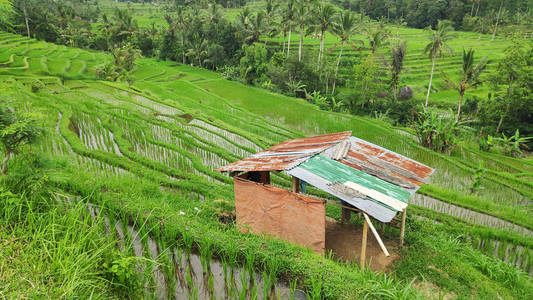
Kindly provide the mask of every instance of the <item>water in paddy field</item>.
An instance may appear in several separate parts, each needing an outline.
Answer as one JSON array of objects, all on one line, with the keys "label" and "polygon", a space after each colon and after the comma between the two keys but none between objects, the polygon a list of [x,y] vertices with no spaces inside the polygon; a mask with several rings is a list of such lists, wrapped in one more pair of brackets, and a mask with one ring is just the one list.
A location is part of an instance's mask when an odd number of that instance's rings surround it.
[{"label": "water in paddy field", "polygon": [[472,210],[459,206],[438,200],[426,195],[416,193],[409,199],[409,203],[424,207],[435,211],[453,216],[473,223],[492,228],[513,231],[522,235],[533,237],[533,232],[527,228],[523,227],[493,216]]}]

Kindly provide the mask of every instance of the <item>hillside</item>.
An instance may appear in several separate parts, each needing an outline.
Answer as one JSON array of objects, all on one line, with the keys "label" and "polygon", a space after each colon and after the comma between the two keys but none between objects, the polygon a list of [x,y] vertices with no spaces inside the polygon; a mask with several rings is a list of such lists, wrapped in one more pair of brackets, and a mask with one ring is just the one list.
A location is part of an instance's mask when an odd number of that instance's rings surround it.
[{"label": "hillside", "polygon": [[[47,131],[35,151],[37,155],[54,161],[44,167],[53,192],[98,208],[95,214],[104,219],[111,237],[119,244],[129,241],[128,253],[132,256],[147,256],[160,264],[146,263],[147,291],[158,297],[176,291],[185,278],[177,278],[177,266],[169,261],[184,253],[197,253],[206,266],[214,257],[236,268],[245,266],[251,272],[263,272],[273,285],[276,280],[328,299],[361,297],[384,298],[424,298],[429,289],[419,288],[422,283],[432,287],[429,292],[434,295],[441,293],[461,297],[531,299],[533,266],[532,161],[483,152],[468,144],[460,145],[448,156],[420,147],[407,129],[394,127],[373,119],[323,111],[301,99],[291,98],[227,80],[217,73],[176,63],[144,59],[138,60],[132,85],[98,80],[95,75],[95,68],[111,58],[105,54],[50,44],[3,32],[0,36],[0,84],[3,97],[45,115]],[[233,191],[231,178],[215,172],[216,168],[287,139],[351,129],[354,135],[424,163],[436,169],[430,183],[422,187],[410,206],[406,249],[390,274],[377,274],[328,257],[320,257],[307,250],[270,238],[241,234],[232,223],[221,222],[232,212]],[[485,169],[476,194],[470,193],[473,178],[481,160]],[[290,186],[289,178],[281,173],[273,178],[276,185]],[[327,216],[339,219],[340,210],[329,206]],[[191,298],[199,286],[187,281]],[[414,277],[417,284],[409,284]]]},{"label": "hillside", "polygon": [[[487,62],[487,69],[483,75],[485,79],[493,72],[498,62],[504,56],[504,50],[512,43],[504,36],[497,36],[495,40],[491,40],[491,35],[472,32],[456,31],[453,38],[448,43],[453,51],[445,54],[437,60],[430,102],[440,107],[451,108],[457,106],[458,96],[457,90],[449,84],[446,80],[457,81],[460,77],[461,61],[462,50],[475,49],[476,61],[486,56]],[[379,62],[380,71],[379,78],[386,83],[390,78],[389,64],[391,60],[389,42],[397,39],[405,41],[407,45],[407,49],[400,86],[410,86],[414,93],[413,98],[419,102],[425,101],[431,66],[431,60],[424,50],[429,41],[427,30],[390,25],[384,26],[390,34],[390,38],[378,48],[375,54]],[[102,10],[109,15],[113,14],[115,8],[127,9],[135,16],[140,28],[149,29],[153,26],[164,29],[169,27],[165,20],[165,15],[173,12],[165,4],[154,5],[137,3],[115,2],[110,0],[102,2]],[[362,60],[371,53],[368,37],[358,32],[350,38],[350,46],[345,47],[340,67],[340,77],[342,81],[349,81],[353,73],[352,65]],[[331,32],[326,32],[324,45],[327,55],[333,65],[338,57],[340,49],[340,39]],[[303,39],[304,57],[316,57],[319,49],[320,39],[316,34],[306,34]],[[262,34],[261,42],[268,41],[268,47],[274,51],[282,51],[282,45],[285,45],[287,37],[278,34],[267,39]],[[467,91],[465,98],[476,96],[482,99],[487,97],[490,85],[486,84]],[[220,13],[232,22],[236,22],[242,9],[222,8]],[[265,3],[258,1],[247,3],[244,7],[253,13],[264,9]],[[294,54],[298,51],[299,41],[299,34],[295,28],[291,38],[291,48]],[[341,87],[341,91],[348,94],[351,92],[349,87]],[[209,14],[209,10],[199,10],[203,14]],[[372,23],[377,26],[376,22]]]}]

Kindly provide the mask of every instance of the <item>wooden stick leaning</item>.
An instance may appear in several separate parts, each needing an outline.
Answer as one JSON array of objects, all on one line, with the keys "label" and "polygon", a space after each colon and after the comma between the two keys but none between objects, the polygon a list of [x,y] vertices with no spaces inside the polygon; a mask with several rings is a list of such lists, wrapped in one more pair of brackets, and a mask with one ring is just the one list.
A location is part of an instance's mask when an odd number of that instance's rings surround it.
[{"label": "wooden stick leaning", "polygon": [[384,252],[387,257],[390,256],[390,255],[384,244],[381,239],[373,225],[370,219],[367,214],[363,212],[364,217],[376,239],[383,252]]}]

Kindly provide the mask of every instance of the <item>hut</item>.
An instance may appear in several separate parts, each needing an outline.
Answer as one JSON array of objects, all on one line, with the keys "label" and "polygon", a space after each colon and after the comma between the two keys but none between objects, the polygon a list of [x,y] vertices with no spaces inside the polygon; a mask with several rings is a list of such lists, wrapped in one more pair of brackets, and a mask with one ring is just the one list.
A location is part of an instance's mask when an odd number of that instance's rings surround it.
[{"label": "hut", "polygon": [[[409,198],[422,184],[426,182],[434,170],[430,167],[361,139],[351,136],[351,131],[289,140],[216,170],[230,173],[234,180],[236,220],[240,229],[247,232],[271,234],[287,241],[311,248],[314,252],[323,253],[325,248],[325,221],[326,204],[341,206],[343,219],[349,219],[352,211],[358,212],[364,216],[360,258],[361,262],[365,261],[367,233],[369,227],[387,257],[388,252],[372,223],[371,219],[384,223],[392,223],[400,228],[400,243],[403,244],[406,213]],[[292,192],[271,184],[271,172],[283,172],[292,177]],[[340,202],[310,196],[304,193],[308,184],[340,200]]]}]

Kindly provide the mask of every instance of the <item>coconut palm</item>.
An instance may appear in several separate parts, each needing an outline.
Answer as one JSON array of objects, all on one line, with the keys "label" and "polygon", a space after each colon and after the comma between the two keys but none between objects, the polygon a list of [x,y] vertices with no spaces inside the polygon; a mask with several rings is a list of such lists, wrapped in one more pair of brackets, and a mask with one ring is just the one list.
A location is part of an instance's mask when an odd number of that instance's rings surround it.
[{"label": "coconut palm", "polygon": [[463,48],[462,61],[462,75],[457,87],[460,95],[457,113],[456,120],[457,121],[459,120],[463,101],[464,94],[469,87],[475,87],[483,82],[479,78],[484,71],[486,67],[486,57],[484,57],[476,64],[474,64],[474,50],[470,49],[466,52]]},{"label": "coconut palm", "polygon": [[311,8],[311,0],[306,1],[302,0],[303,1],[298,1],[296,6],[295,13],[295,20],[298,25],[300,38],[299,42],[298,61],[301,61],[302,55],[303,42],[305,27],[310,21],[309,17]]},{"label": "coconut palm", "polygon": [[374,54],[376,50],[382,46],[387,40],[389,36],[389,32],[382,21],[380,21],[377,26],[373,26],[369,24],[365,30],[365,34],[369,42],[370,47],[372,54]]},{"label": "coconut palm", "polygon": [[262,33],[266,32],[267,27],[266,24],[265,13],[262,11],[258,11],[249,18],[248,26],[247,27],[245,31],[246,36],[245,40],[251,43],[258,42],[260,37]]},{"label": "coconut palm", "polygon": [[320,40],[321,38],[318,56],[318,64],[319,66],[323,54],[324,48],[325,33],[333,27],[335,23],[335,16],[336,10],[334,6],[329,3],[321,2],[317,7],[314,18],[316,22],[313,26],[314,31],[320,32]]},{"label": "coconut palm", "polygon": [[505,1],[501,0],[500,5],[496,19],[495,26],[492,34],[491,41],[493,41],[495,37],[497,30],[500,19],[500,17],[502,12],[503,2]]},{"label": "coconut palm", "polygon": [[116,38],[116,41],[120,42],[124,41],[129,40],[134,36],[138,29],[137,21],[128,10],[124,10],[117,8],[114,14],[114,19],[115,23],[111,30]]},{"label": "coconut palm", "polygon": [[430,32],[429,33],[430,42],[425,46],[424,53],[428,54],[432,62],[432,65],[425,104],[427,106],[432,83],[435,65],[437,57],[441,57],[445,54],[453,51],[451,47],[446,43],[450,40],[456,36],[452,33],[454,29],[453,29],[451,21],[445,20],[439,20],[435,31],[429,25],[426,29]]},{"label": "coconut palm", "polygon": [[182,63],[184,64],[186,63],[185,44],[185,36],[191,19],[190,16],[191,15],[189,10],[182,6],[180,6],[177,11],[175,20],[174,21],[175,30],[180,33],[180,39],[182,51]]},{"label": "coconut palm", "polygon": [[247,30],[250,22],[251,12],[248,7],[244,7],[239,13],[237,16],[237,21],[236,19],[237,25],[237,26],[244,30]]},{"label": "coconut palm", "polygon": [[287,1],[287,5],[285,8],[283,12],[283,23],[287,26],[288,30],[287,51],[287,58],[290,54],[290,48],[291,38],[292,28],[295,16],[295,12],[296,0],[289,0]]},{"label": "coconut palm", "polygon": [[265,37],[265,45],[267,44],[269,36],[277,34],[279,32],[276,27],[275,17],[279,7],[279,4],[274,0],[266,0],[266,4],[264,12],[265,16],[265,28],[266,32]]},{"label": "coconut palm", "polygon": [[406,43],[403,41],[398,41],[397,45],[391,45],[391,62],[390,66],[391,78],[391,84],[393,88],[394,98],[396,101],[398,94],[398,88],[400,79],[400,75],[403,69],[403,63],[406,53]]},{"label": "coconut palm", "polygon": [[213,23],[217,23],[223,18],[223,14],[221,9],[220,6],[215,3],[209,3],[207,13],[207,19],[208,21]]},{"label": "coconut palm", "polygon": [[208,41],[203,38],[201,38],[198,34],[194,34],[193,38],[191,39],[189,43],[189,47],[185,55],[193,58],[196,59],[200,67],[203,67],[203,60],[208,53]]},{"label": "coconut palm", "polygon": [[340,13],[339,19],[334,28],[334,32],[336,36],[340,39],[341,47],[338,57],[335,70],[335,77],[332,88],[332,94],[334,94],[336,85],[336,79],[338,75],[338,71],[341,59],[345,46],[349,43],[352,36],[356,31],[359,27],[359,21],[356,15],[349,11],[345,11]]}]

